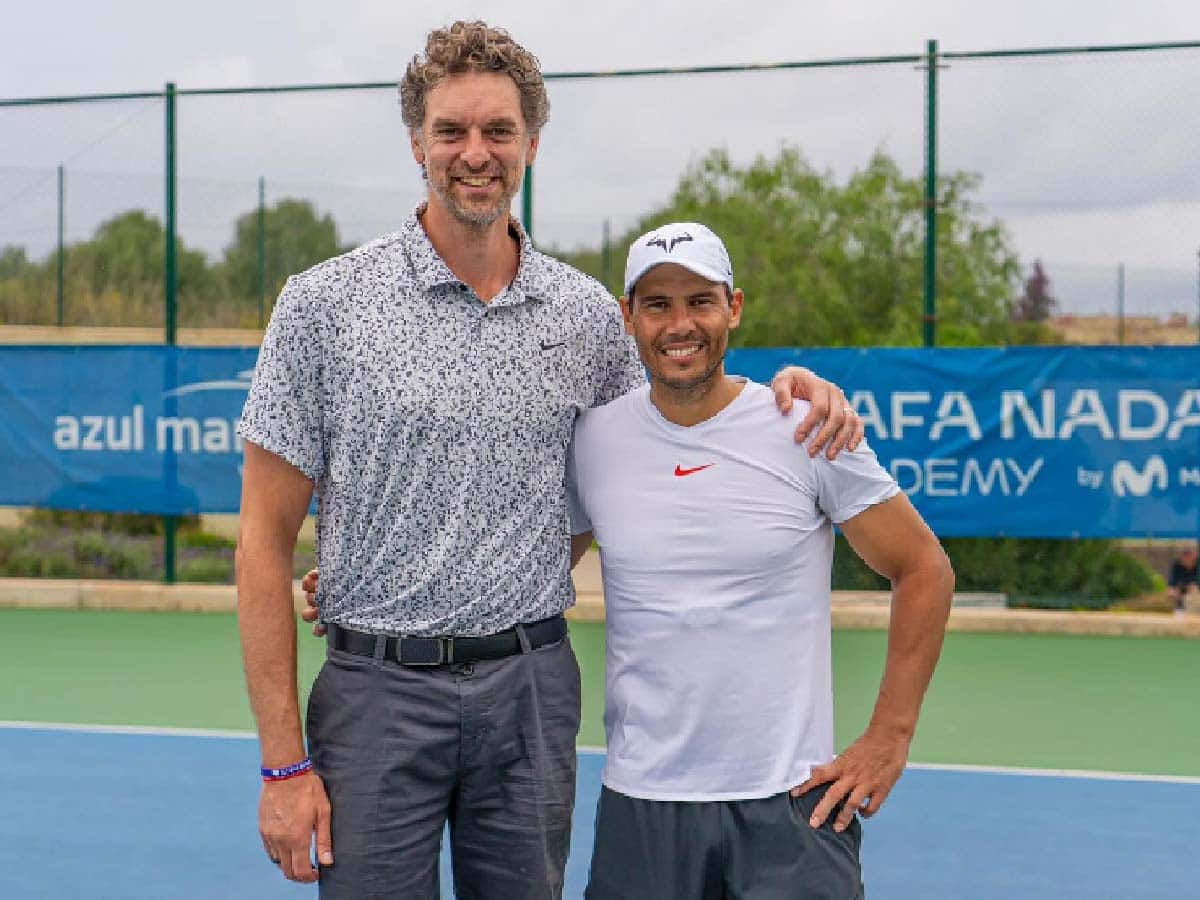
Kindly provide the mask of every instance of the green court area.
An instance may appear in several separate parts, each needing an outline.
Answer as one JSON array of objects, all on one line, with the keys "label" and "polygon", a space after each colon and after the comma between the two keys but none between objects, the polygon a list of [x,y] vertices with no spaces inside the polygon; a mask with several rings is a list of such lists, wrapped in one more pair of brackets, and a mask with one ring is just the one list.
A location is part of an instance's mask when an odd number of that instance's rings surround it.
[{"label": "green court area", "polygon": [[[911,754],[913,762],[1097,770],[1200,776],[1200,643],[1181,639],[950,633]],[[236,623],[233,615],[4,609],[0,619],[0,720],[244,730],[253,727],[242,681]],[[843,631],[834,634],[834,672],[839,747],[853,738],[867,722],[882,668],[886,637],[883,632]],[[602,745],[603,625],[574,623],[571,630],[583,672],[585,709],[580,744]],[[309,685],[322,660],[323,644],[304,628],[300,629],[301,685]],[[729,660],[730,677],[736,679],[738,660]]]}]

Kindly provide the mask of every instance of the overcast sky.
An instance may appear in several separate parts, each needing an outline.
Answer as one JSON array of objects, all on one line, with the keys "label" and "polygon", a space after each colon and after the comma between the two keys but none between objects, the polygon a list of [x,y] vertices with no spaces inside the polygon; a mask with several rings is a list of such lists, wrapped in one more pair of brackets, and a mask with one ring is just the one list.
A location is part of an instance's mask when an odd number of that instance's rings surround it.
[{"label": "overcast sky", "polygon": [[[480,17],[509,29],[552,72],[656,66],[768,62],[920,53],[931,37],[946,51],[1200,40],[1200,2],[1069,0],[861,2],[540,2],[227,2],[71,2],[12,5],[5,13],[0,95],[7,98],[160,89],[167,80],[185,88],[396,80],[430,28],[463,17]],[[1117,262],[1128,264],[1129,308],[1194,313],[1200,228],[1200,51],[1120,56],[955,63],[941,73],[940,168],[976,171],[984,178],[976,198],[1005,223],[1024,262],[1043,258],[1058,293],[1070,306],[1103,308],[1111,300]],[[535,173],[535,234],[541,243],[597,244],[605,218],[617,232],[667,198],[681,171],[711,147],[724,146],[740,162],[792,142],[817,166],[842,178],[882,148],[915,177],[922,168],[923,72],[900,66],[551,84],[552,112]],[[348,243],[390,230],[421,191],[392,91],[250,98],[181,98],[179,106],[180,229],[186,241],[215,255],[231,240],[234,217],[254,207],[259,175],[267,180],[268,200],[303,195],[336,218]],[[0,244],[21,244],[42,255],[54,241],[55,166],[68,168],[68,238],[84,239],[107,214],[133,206],[162,209],[162,110],[158,101],[0,110]]]}]

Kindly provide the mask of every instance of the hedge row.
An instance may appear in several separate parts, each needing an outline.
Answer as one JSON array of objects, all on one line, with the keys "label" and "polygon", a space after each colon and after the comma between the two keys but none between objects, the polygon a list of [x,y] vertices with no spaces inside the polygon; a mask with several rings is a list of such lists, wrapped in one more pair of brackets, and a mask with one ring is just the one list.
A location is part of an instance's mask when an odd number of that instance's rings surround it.
[{"label": "hedge row", "polygon": [[[1006,593],[1009,605],[1042,608],[1106,608],[1114,603],[1152,591],[1157,586],[1153,575],[1142,562],[1124,553],[1117,542],[1108,540],[1064,540],[1001,538],[952,538],[941,541],[955,569],[956,590]],[[833,581],[834,589],[861,590],[887,589],[889,583],[862,563],[840,534],[836,543]]]}]

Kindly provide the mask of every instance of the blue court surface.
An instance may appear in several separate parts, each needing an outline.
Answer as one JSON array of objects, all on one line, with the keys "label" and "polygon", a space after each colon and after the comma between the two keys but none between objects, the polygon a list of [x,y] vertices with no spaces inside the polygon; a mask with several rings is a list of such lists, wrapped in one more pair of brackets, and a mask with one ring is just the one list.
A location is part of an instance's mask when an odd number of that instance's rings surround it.
[{"label": "blue court surface", "polygon": [[[256,829],[258,744],[247,737],[8,726],[0,728],[0,893],[3,900],[56,900],[82,898],[209,900],[213,898],[315,898],[316,887],[287,884],[264,856]],[[1200,780],[1076,773],[1058,774],[918,767],[908,770],[879,816],[864,824],[863,865],[868,897],[895,900],[1035,898],[1200,898]],[[583,896],[603,753],[581,750],[577,810],[566,897]],[[451,896],[446,861],[443,857],[444,895]]]}]

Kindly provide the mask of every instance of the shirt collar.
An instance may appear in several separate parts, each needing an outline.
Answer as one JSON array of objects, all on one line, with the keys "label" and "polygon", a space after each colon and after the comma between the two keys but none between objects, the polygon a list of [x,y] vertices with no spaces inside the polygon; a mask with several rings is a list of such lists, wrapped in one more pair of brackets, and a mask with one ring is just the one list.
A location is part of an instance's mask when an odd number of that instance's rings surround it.
[{"label": "shirt collar", "polygon": [[518,271],[511,287],[525,298],[541,301],[547,301],[552,297],[553,282],[546,257],[534,248],[531,240],[517,219],[510,219],[510,229],[516,232],[520,243],[520,259]]},{"label": "shirt collar", "polygon": [[[510,218],[508,227],[519,238],[520,256],[518,270],[512,284],[493,301],[506,305],[526,299],[545,301],[552,297],[551,282],[545,257],[535,249],[530,239],[517,220]],[[421,202],[402,226],[406,246],[413,266],[415,281],[426,291],[439,286],[461,284],[460,279],[455,276],[433,246],[419,219],[428,204]]]}]

